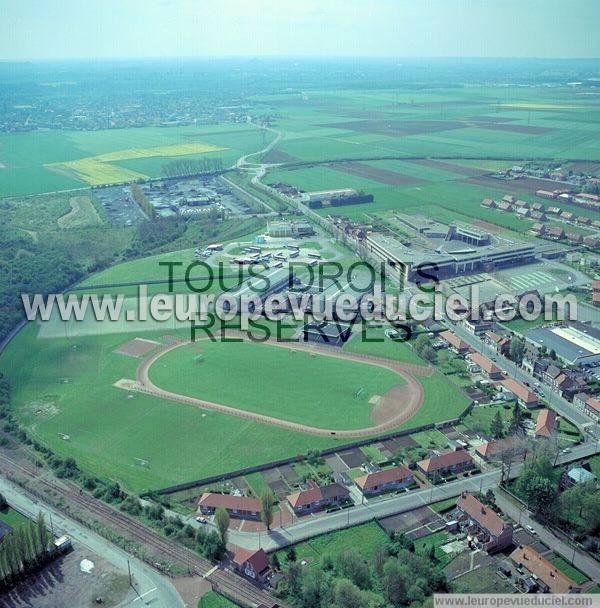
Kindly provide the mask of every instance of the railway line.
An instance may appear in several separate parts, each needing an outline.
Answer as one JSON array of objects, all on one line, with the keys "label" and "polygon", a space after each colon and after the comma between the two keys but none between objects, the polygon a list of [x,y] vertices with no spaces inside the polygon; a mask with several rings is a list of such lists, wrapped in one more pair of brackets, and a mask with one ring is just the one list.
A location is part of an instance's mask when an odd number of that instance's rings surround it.
[{"label": "railway line", "polygon": [[[5,454],[0,452],[0,464],[4,473],[18,473],[34,479],[42,490],[51,493],[58,493],[68,498],[69,503],[79,507],[89,515],[90,519],[83,522],[89,524],[94,516],[102,523],[110,525],[128,538],[147,548],[154,554],[165,558],[187,571],[189,575],[196,575],[207,579],[221,593],[249,607],[264,606],[270,607],[285,606],[269,594],[233,572],[220,567],[216,570],[211,562],[188,549],[163,537],[135,520],[87,494],[70,482],[54,481],[43,478],[40,474],[40,469],[17,462]],[[156,562],[152,565],[164,574],[168,574]]]}]

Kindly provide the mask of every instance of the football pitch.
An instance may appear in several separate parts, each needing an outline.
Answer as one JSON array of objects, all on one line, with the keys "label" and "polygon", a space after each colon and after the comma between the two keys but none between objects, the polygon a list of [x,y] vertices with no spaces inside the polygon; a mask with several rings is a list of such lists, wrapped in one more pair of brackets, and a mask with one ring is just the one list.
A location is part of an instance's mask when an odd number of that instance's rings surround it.
[{"label": "football pitch", "polygon": [[[138,334],[117,334],[72,338],[38,339],[38,327],[31,323],[12,341],[0,359],[0,372],[10,378],[15,415],[36,439],[62,457],[73,456],[85,472],[118,481],[134,492],[157,488],[346,443],[343,439],[316,436],[170,401],[145,394],[127,392],[113,385],[122,378],[135,378],[140,359],[115,352]],[[318,366],[319,359],[302,358],[277,347],[278,358],[273,355],[274,347],[251,345],[265,350],[259,362],[268,367],[259,370],[253,364],[244,372],[246,384],[233,387],[230,361],[244,361],[245,357],[233,350],[238,344],[218,344],[210,350],[216,353],[203,363],[194,362],[192,358],[182,364],[180,391],[190,382],[199,387],[203,376],[208,390],[234,398],[251,398],[255,406],[284,408],[287,415],[299,415],[301,409],[317,422],[319,415],[341,421],[350,414],[367,421],[371,407],[367,400],[348,391],[363,385],[371,394],[399,381],[399,376],[383,374],[371,366]],[[440,374],[418,379],[424,390],[424,405],[401,428],[452,418],[462,411],[468,402],[466,396]],[[330,405],[330,411],[322,411],[324,400],[322,382],[329,382],[331,387],[338,387],[340,395]],[[311,383],[299,375],[294,379],[294,359],[299,369],[317,374],[319,383]],[[268,385],[270,394],[284,396],[285,401],[261,400],[260,394]],[[150,340],[164,341],[165,332],[146,332],[143,337]],[[285,395],[289,381],[300,392],[295,401]],[[187,331],[168,333],[181,340],[190,336]],[[332,370],[346,374],[343,379],[331,378]],[[346,390],[343,385],[351,371],[354,377]],[[200,369],[204,366],[214,373],[201,375]],[[195,379],[187,373],[197,370],[199,378]]]}]

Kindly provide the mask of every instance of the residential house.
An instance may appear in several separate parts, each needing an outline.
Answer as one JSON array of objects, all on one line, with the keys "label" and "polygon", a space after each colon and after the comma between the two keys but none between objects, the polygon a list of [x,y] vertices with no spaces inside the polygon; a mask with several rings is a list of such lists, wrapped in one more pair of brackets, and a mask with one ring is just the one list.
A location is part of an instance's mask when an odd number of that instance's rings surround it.
[{"label": "residential house", "polygon": [[548,213],[555,215],[559,215],[562,211],[563,210],[559,207],[553,206],[548,208]]},{"label": "residential house", "polygon": [[463,530],[473,539],[477,547],[489,553],[500,551],[510,546],[513,539],[513,529],[511,525],[503,521],[496,512],[482,503],[472,494],[463,492],[457,503],[455,519]]},{"label": "residential house", "polygon": [[565,238],[565,232],[563,228],[559,227],[553,227],[548,229],[546,235],[550,238],[551,238],[555,240],[561,240]]},{"label": "residential house", "polygon": [[543,222],[547,221],[547,217],[544,212],[538,211],[531,211],[530,216],[530,218],[537,221],[538,222]]},{"label": "residential house", "polygon": [[574,213],[568,211],[564,211],[560,214],[560,218],[567,221],[572,221],[574,217]]},{"label": "residential house", "polygon": [[600,422],[600,400],[594,397],[590,397],[586,402],[584,410],[587,414],[595,420]]},{"label": "residential house", "polygon": [[512,207],[510,203],[503,200],[503,201],[499,203],[497,208],[501,211],[506,212],[507,212],[511,211]]},{"label": "residential house", "polygon": [[519,404],[529,409],[537,407],[539,403],[539,399],[537,395],[522,384],[512,379],[508,378],[503,380],[502,383],[504,389],[513,394],[516,398]]},{"label": "residential house", "polygon": [[482,201],[481,206],[488,208],[495,208],[496,206],[496,204],[494,200],[489,198],[487,198]]},{"label": "residential house", "polygon": [[537,190],[535,194],[539,197],[549,199],[555,199],[556,197],[555,193],[550,191],[542,190]]},{"label": "residential house", "polygon": [[261,509],[261,502],[257,499],[244,496],[238,496],[230,494],[224,494],[207,492],[203,494],[198,502],[198,508],[204,515],[213,515],[218,507],[222,507],[228,512],[231,517],[241,519],[260,519]]},{"label": "residential house", "polygon": [[490,442],[483,443],[476,447],[475,451],[481,458],[487,462],[495,460],[498,455],[505,451],[516,447],[517,442],[513,436],[509,436],[502,439],[488,441]]},{"label": "residential house", "polygon": [[530,210],[526,207],[520,207],[516,209],[516,214],[520,217],[529,217],[530,213]]},{"label": "residential house", "polygon": [[440,475],[445,475],[451,473],[459,473],[474,468],[475,464],[469,453],[463,450],[457,450],[441,455],[428,458],[418,462],[417,467],[422,473],[429,477],[434,477]]},{"label": "residential house", "polygon": [[585,216],[578,216],[576,219],[577,223],[583,225],[588,225],[591,223],[591,219]]},{"label": "residential house", "polygon": [[573,397],[572,403],[577,407],[584,409],[587,401],[590,397],[587,393],[583,392],[577,392]]},{"label": "residential house", "polygon": [[484,340],[497,352],[501,354],[505,354],[508,350],[510,342],[508,338],[492,331],[487,331],[484,336]]},{"label": "residential house", "polygon": [[537,222],[533,224],[530,231],[539,236],[543,236],[546,232],[546,228],[544,224],[542,223]]},{"label": "residential house", "polygon": [[349,498],[349,490],[338,483],[334,483],[320,487],[317,483],[312,480],[307,480],[307,489],[288,495],[286,499],[289,504],[297,515],[301,515],[324,509],[343,502]]},{"label": "residential house", "polygon": [[545,438],[551,438],[556,430],[556,422],[557,418],[556,414],[553,410],[545,409],[541,409],[538,414],[534,433],[536,437]]},{"label": "residential house", "polygon": [[592,235],[588,235],[590,236],[585,236],[583,239],[583,244],[587,247],[594,249],[600,248],[600,238]]},{"label": "residential house", "polygon": [[568,242],[573,245],[577,245],[582,244],[583,240],[583,236],[582,235],[577,233],[567,232],[565,236]]},{"label": "residential house", "polygon": [[355,479],[355,483],[364,495],[374,495],[389,491],[400,489],[408,487],[414,483],[414,479],[412,473],[407,467],[401,465],[394,468],[373,472]]},{"label": "residential house", "polygon": [[461,339],[453,332],[449,330],[447,330],[440,333],[439,337],[448,343],[451,349],[458,353],[460,355],[465,355],[470,349],[469,345]]},{"label": "residential house", "polygon": [[531,207],[532,210],[538,212],[543,212],[545,209],[544,205],[540,203],[536,202],[537,203],[533,203]]},{"label": "residential house", "polygon": [[519,567],[525,569],[537,578],[537,582],[538,590],[544,593],[549,592],[553,594],[579,593],[582,589],[579,585],[550,562],[543,557],[535,550],[529,546],[520,546],[510,554],[511,560]]},{"label": "residential house", "polygon": [[505,195],[504,197],[503,195],[502,201],[507,203],[511,205],[514,204],[515,200],[515,197],[511,195]]},{"label": "residential house", "polygon": [[267,555],[263,549],[253,550],[237,548],[232,559],[235,570],[247,577],[261,583],[265,583],[268,579],[271,572]]},{"label": "residential house", "polygon": [[469,355],[470,361],[479,367],[490,380],[499,380],[503,378],[502,372],[500,368],[496,365],[488,357],[478,352],[476,352]]},{"label": "residential house", "polygon": [[518,199],[515,201],[514,202],[514,206],[519,209],[521,208],[525,208],[528,209],[529,207],[529,203],[525,201]]}]

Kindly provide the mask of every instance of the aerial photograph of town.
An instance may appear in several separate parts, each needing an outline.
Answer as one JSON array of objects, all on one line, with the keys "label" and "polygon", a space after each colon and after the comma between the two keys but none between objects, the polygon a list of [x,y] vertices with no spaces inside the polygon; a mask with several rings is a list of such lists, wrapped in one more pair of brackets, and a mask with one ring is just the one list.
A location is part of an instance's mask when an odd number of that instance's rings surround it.
[{"label": "aerial photograph of town", "polygon": [[2,0],[0,16],[0,608],[311,608],[600,607],[600,2],[596,0],[178,0]]}]

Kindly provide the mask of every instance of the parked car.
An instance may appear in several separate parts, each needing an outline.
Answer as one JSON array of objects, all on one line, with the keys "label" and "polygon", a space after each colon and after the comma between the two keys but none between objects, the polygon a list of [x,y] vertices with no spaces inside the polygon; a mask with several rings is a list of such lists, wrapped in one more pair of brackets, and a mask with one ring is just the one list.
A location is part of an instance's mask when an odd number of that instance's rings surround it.
[{"label": "parked car", "polygon": [[535,535],[537,534],[535,530],[532,526],[528,525],[524,525],[525,528],[530,534]]},{"label": "parked car", "polygon": [[195,518],[197,522],[201,523],[201,524],[205,525],[208,523],[206,518],[202,516],[199,516]]}]

